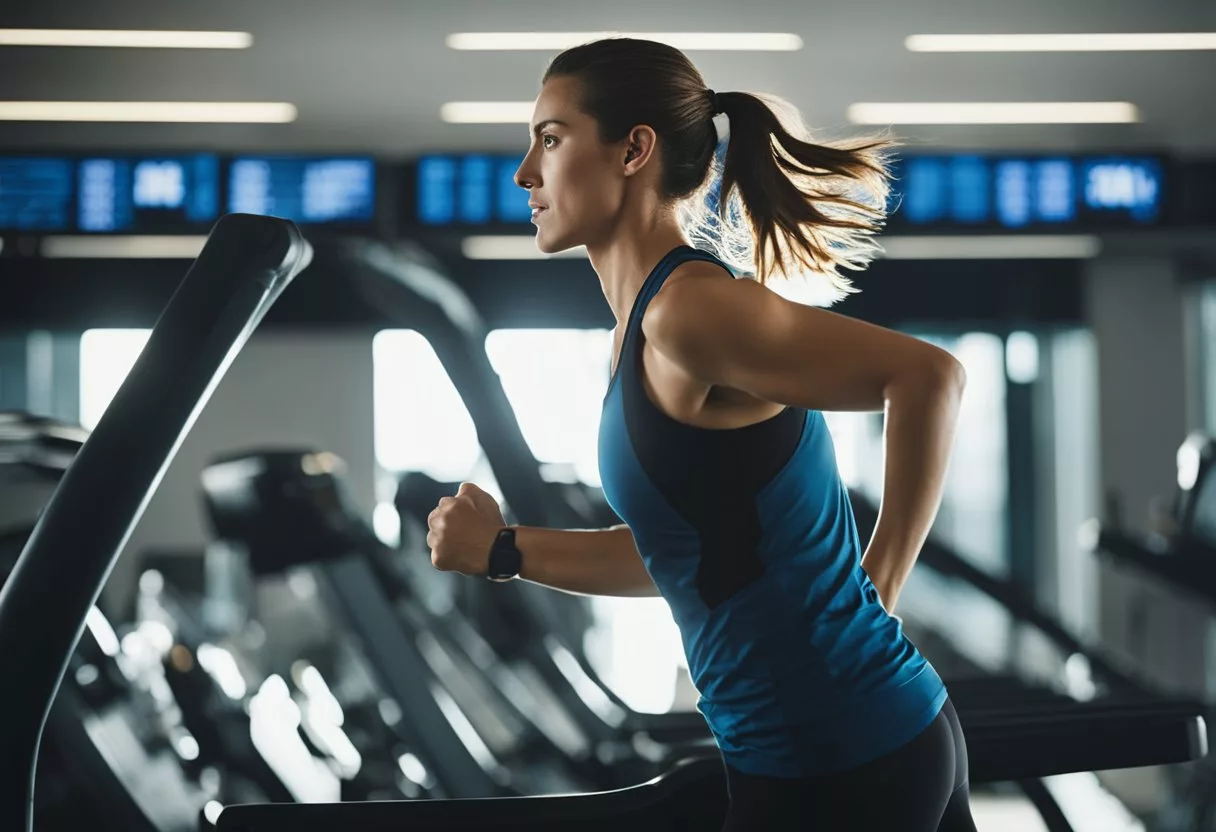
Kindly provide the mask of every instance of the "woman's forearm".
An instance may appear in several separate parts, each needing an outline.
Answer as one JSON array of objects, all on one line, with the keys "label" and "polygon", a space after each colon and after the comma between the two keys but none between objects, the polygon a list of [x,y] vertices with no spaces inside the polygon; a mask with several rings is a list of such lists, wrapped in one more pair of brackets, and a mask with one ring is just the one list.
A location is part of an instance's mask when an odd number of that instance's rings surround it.
[{"label": "woman's forearm", "polygon": [[902,378],[892,384],[886,394],[886,414],[884,432],[884,479],[878,519],[873,535],[862,559],[862,565],[876,588],[887,611],[893,612],[899,596],[931,528],[940,505],[952,448],[965,379],[961,366],[952,358],[946,358],[925,369],[923,373]]},{"label": "woman's forearm", "polygon": [[522,556],[521,579],[575,594],[629,597],[653,597],[659,594],[638,552],[631,530],[625,524],[607,529],[589,530],[559,530],[526,526],[516,527],[516,544]]}]

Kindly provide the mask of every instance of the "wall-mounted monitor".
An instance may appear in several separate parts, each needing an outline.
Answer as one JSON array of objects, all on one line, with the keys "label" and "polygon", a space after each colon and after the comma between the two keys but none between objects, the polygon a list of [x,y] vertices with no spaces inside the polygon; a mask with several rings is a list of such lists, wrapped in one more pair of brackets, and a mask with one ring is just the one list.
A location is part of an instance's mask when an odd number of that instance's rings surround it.
[{"label": "wall-mounted monitor", "polygon": [[75,168],[71,158],[32,157],[0,157],[0,229],[25,232],[39,232],[54,233],[68,231],[72,224],[73,172]]},{"label": "wall-mounted monitor", "polygon": [[207,229],[218,218],[220,210],[220,160],[215,154],[196,154],[184,156],[100,156],[79,159],[76,172],[75,229],[82,232],[151,233]]},{"label": "wall-mounted monitor", "polygon": [[374,220],[376,196],[376,166],[373,159],[364,157],[241,156],[228,160],[226,173],[227,195],[226,208],[228,213],[247,213],[282,217],[304,225],[370,225]]}]

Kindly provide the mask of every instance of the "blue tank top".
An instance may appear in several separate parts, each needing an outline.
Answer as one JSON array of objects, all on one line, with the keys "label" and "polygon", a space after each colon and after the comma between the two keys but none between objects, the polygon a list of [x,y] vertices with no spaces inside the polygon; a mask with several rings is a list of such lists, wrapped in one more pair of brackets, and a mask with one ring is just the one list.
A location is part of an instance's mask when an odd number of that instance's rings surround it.
[{"label": "blue tank top", "polygon": [[726,763],[744,773],[781,777],[809,776],[845,770],[876,758],[910,741],[934,720],[948,695],[941,678],[905,635],[898,620],[886,612],[860,563],[861,547],[846,488],[839,477],[832,440],[821,412],[789,407],[767,421],[732,430],[702,429],[674,420],[652,403],[641,381],[642,321],[647,306],[676,266],[692,259],[724,264],[706,252],[682,245],[660,260],[642,286],[628,319],[617,366],[604,399],[598,451],[602,485],[609,504],[631,530],[649,573],[668,604],[679,629],[692,680],[700,695],[699,704]]}]

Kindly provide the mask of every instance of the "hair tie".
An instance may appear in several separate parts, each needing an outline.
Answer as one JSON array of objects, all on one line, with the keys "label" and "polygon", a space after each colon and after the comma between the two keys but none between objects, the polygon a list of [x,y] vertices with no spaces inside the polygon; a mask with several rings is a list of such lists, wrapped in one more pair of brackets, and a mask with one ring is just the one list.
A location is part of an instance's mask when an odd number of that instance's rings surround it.
[{"label": "hair tie", "polygon": [[706,92],[714,115],[716,115],[724,112],[717,93],[712,89],[707,88]]}]

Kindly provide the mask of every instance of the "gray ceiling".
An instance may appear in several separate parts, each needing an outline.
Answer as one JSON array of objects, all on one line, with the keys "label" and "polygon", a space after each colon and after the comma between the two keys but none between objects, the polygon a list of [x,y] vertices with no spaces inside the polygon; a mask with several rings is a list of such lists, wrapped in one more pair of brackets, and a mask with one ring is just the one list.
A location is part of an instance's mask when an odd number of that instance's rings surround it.
[{"label": "gray ceiling", "polygon": [[251,31],[255,47],[240,52],[26,48],[0,47],[0,100],[156,100],[289,101],[299,106],[299,120],[289,125],[142,125],[0,123],[0,149],[40,149],[73,147],[355,150],[395,157],[440,148],[522,149],[527,137],[523,125],[447,125],[438,118],[439,106],[447,100],[520,100],[533,98],[548,55],[541,53],[470,53],[447,50],[443,37],[451,32],[488,30],[791,31],[802,35],[806,46],[799,53],[691,53],[711,87],[770,91],[790,98],[825,136],[847,133],[846,106],[855,101],[929,101],[1126,100],[1140,106],[1144,123],[1134,125],[1062,126],[900,127],[896,132],[914,143],[954,147],[1159,149],[1187,156],[1216,155],[1216,52],[1037,54],[913,54],[902,46],[905,35],[917,33],[1216,31],[1216,0],[854,0],[833,4],[803,0],[667,0],[618,0],[582,3],[529,0],[212,0],[203,2],[0,0],[0,27],[210,29]]}]

